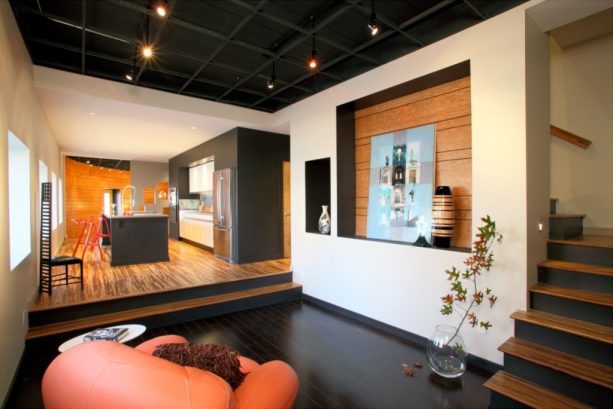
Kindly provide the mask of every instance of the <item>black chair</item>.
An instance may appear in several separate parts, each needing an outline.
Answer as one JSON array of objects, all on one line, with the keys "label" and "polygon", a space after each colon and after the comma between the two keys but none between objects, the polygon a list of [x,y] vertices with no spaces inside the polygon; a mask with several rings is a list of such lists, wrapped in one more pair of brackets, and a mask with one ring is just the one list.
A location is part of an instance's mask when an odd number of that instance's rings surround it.
[{"label": "black chair", "polygon": [[[40,252],[40,268],[39,293],[45,292],[51,295],[53,286],[73,284],[79,282],[83,290],[83,263],[82,259],[70,256],[62,256],[52,257],[51,234],[52,187],[50,182],[43,182],[41,190],[41,217]],[[69,275],[69,266],[78,264],[80,268],[80,275]],[[64,266],[64,273],[53,275],[53,268],[57,266]]]}]

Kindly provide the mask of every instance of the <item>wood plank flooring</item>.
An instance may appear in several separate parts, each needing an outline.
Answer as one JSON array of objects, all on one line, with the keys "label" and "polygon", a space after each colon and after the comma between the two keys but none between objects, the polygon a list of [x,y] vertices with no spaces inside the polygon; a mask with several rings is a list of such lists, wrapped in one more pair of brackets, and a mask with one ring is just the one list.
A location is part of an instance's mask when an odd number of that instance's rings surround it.
[{"label": "wood plank flooring", "polygon": [[[195,287],[289,272],[290,268],[290,259],[281,259],[235,265],[215,257],[210,252],[180,241],[170,239],[169,244],[169,253],[170,261],[114,267],[110,267],[110,248],[103,248],[104,259],[101,259],[98,250],[86,252],[84,263],[84,288],[82,292],[78,284],[53,287],[52,295],[40,294],[31,305],[30,312],[60,307],[145,294],[152,294],[179,289]],[[60,249],[59,254],[72,254],[74,240],[67,240]]]},{"label": "wood plank flooring", "polygon": [[[301,384],[294,409],[313,408],[373,408],[382,409],[405,408],[488,408],[489,393],[482,385],[488,376],[470,369],[462,376],[462,388],[453,391],[431,381],[424,348],[359,322],[325,310],[306,301],[293,301],[216,317],[148,330],[139,338],[131,342],[132,346],[156,336],[169,333],[183,335],[192,342],[224,344],[261,363],[276,358],[286,361],[296,370]],[[45,369],[57,353],[57,346],[66,339],[49,339],[34,345],[28,345],[7,404],[7,408],[41,408],[40,383]],[[404,377],[401,364],[412,365],[419,360],[424,366],[412,377]]]}]

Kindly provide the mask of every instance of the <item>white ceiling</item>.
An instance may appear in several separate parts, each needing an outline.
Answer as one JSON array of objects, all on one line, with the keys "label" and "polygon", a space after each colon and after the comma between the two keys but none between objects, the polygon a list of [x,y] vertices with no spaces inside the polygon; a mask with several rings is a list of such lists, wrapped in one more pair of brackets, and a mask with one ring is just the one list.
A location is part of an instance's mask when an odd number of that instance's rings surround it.
[{"label": "white ceiling", "polygon": [[240,126],[289,134],[288,125],[273,127],[270,114],[129,85],[36,66],[34,70],[34,84],[44,111],[63,153],[71,155],[117,159],[163,162],[226,131]]}]

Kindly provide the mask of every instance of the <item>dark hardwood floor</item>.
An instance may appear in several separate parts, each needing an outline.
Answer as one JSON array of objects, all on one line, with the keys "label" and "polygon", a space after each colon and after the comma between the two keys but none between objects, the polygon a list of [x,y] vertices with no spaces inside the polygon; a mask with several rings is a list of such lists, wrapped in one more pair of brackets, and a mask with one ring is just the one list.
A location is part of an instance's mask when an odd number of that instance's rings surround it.
[{"label": "dark hardwood floor", "polygon": [[[297,371],[300,381],[300,390],[294,408],[488,408],[489,394],[482,385],[489,375],[470,370],[463,375],[461,389],[450,390],[430,380],[431,371],[427,367],[425,350],[406,341],[358,322],[325,310],[306,301],[294,301],[268,307],[165,327],[150,329],[141,337],[131,342],[131,346],[155,336],[170,333],[181,334],[193,342],[227,344],[244,355],[261,362],[279,358],[287,362]],[[7,408],[42,408],[40,384],[45,368],[57,354],[56,348],[64,340],[51,338],[27,346],[12,392],[7,402]],[[404,377],[401,365],[405,363],[411,365],[418,360],[425,365],[412,377]]]}]

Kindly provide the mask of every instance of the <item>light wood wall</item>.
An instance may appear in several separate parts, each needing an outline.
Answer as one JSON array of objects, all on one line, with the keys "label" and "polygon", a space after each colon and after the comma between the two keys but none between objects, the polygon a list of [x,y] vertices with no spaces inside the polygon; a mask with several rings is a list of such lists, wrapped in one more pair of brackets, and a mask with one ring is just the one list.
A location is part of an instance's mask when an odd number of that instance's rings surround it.
[{"label": "light wood wall", "polygon": [[78,238],[82,226],[75,223],[74,219],[97,221],[103,210],[103,194],[106,189],[120,189],[130,183],[130,171],[109,170],[95,166],[90,166],[86,164],[66,158],[65,163],[65,208],[66,232],[67,238]]},{"label": "light wood wall", "polygon": [[470,77],[466,77],[360,110],[355,112],[356,164],[356,236],[366,236],[368,197],[370,178],[371,137],[377,135],[428,124],[436,124],[436,154],[435,185],[450,185],[454,196],[456,211],[455,231],[451,246],[462,247],[471,247],[472,193],[471,101],[470,91]]}]

